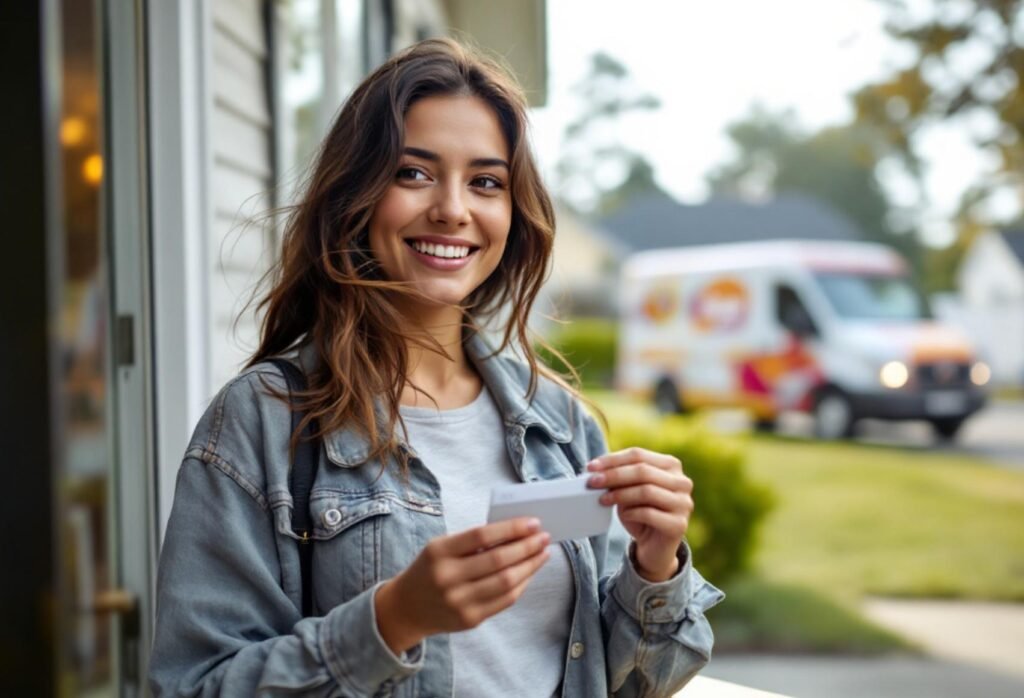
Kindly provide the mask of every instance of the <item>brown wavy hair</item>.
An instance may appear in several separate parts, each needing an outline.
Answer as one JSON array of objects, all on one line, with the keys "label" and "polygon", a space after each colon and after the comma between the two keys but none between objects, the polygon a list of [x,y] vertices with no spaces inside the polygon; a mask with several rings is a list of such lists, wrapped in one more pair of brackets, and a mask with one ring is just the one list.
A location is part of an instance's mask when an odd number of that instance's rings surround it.
[{"label": "brown wavy hair", "polygon": [[[369,250],[368,227],[375,208],[396,176],[404,138],[404,118],[413,103],[430,96],[474,96],[483,100],[495,111],[510,152],[510,192],[513,209],[507,245],[497,268],[461,305],[464,339],[506,309],[510,312],[497,354],[513,343],[531,368],[527,399],[533,398],[539,374],[551,378],[578,397],[579,374],[563,360],[569,375],[564,377],[539,363],[528,338],[527,319],[537,295],[549,273],[555,224],[553,208],[528,145],[526,102],[521,89],[505,69],[481,53],[449,39],[429,39],[396,54],[363,81],[344,104],[319,149],[298,202],[287,208],[282,253],[262,281],[271,286],[255,308],[261,313],[260,344],[245,367],[288,352],[308,342],[315,346],[318,367],[308,377],[308,388],[292,406],[308,413],[290,441],[293,450],[307,421],[315,420],[318,439],[344,425],[354,426],[370,443],[367,462],[395,455],[405,471],[407,458],[394,434],[411,343],[451,358],[436,340],[418,337],[401,330],[408,322],[395,306],[396,294],[423,299],[423,294],[407,283],[387,280]],[[538,339],[541,345],[560,358],[557,352]]]}]

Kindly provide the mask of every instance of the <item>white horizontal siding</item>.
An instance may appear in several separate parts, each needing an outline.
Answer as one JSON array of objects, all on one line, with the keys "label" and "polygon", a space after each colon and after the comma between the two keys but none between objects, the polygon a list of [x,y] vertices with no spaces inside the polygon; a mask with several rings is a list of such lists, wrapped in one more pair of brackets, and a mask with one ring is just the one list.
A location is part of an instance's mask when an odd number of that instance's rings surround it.
[{"label": "white horizontal siding", "polygon": [[232,377],[256,347],[259,335],[252,305],[240,319],[240,314],[273,255],[267,248],[268,235],[263,216],[274,203],[270,193],[274,177],[273,166],[272,117],[266,79],[269,59],[261,0],[212,0],[210,42],[210,107],[209,138],[211,169],[210,175],[209,278],[210,382],[214,391]]},{"label": "white horizontal siding", "polygon": [[271,174],[270,153],[270,131],[265,127],[259,127],[227,110],[215,106],[212,116],[212,137],[211,144],[215,166],[243,171],[262,180],[269,186]]}]

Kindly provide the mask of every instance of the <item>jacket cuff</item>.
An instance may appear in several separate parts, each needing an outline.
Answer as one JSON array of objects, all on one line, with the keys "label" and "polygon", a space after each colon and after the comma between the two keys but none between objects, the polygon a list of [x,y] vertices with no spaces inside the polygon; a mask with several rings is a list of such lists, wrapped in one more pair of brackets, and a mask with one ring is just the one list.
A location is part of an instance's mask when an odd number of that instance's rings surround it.
[{"label": "jacket cuff", "polygon": [[612,591],[613,596],[622,608],[640,623],[678,623],[685,617],[687,606],[691,599],[691,586],[690,582],[692,567],[690,550],[686,541],[681,541],[676,553],[679,567],[674,576],[662,582],[650,582],[639,575],[632,561],[635,544],[632,540],[624,554],[618,577]]},{"label": "jacket cuff", "polygon": [[342,686],[346,686],[357,695],[375,695],[383,684],[398,682],[415,673],[423,667],[425,655],[423,642],[400,656],[395,655],[380,635],[375,614],[374,596],[377,590],[384,582],[380,582],[349,601],[334,608],[325,617],[321,629],[320,641],[322,653],[329,671]]}]

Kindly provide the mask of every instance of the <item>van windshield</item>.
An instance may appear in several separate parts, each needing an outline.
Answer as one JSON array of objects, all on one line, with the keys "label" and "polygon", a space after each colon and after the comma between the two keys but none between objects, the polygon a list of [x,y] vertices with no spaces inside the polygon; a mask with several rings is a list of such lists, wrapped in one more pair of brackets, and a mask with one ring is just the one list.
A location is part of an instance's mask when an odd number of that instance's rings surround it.
[{"label": "van windshield", "polygon": [[933,317],[924,297],[907,277],[880,274],[817,272],[814,276],[837,313],[844,318],[853,319],[898,320],[917,320]]}]

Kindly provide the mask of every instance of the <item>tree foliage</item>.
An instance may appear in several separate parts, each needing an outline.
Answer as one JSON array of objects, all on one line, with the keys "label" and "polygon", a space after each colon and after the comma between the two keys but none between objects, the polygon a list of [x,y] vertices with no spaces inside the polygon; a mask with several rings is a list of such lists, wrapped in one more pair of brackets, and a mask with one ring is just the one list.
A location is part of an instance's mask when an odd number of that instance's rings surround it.
[{"label": "tree foliage", "polygon": [[853,96],[858,121],[876,127],[901,155],[912,173],[919,174],[921,163],[914,137],[921,129],[937,122],[963,117],[992,125],[976,138],[976,145],[998,157],[999,172],[976,183],[970,196],[978,201],[995,188],[1006,186],[1021,187],[1024,170],[1024,92],[1020,88],[1024,72],[1024,0],[933,0],[922,7],[921,2],[910,5],[902,0],[885,0],[892,9],[886,32],[913,51],[913,62],[876,82],[863,87]]},{"label": "tree foliage", "polygon": [[975,236],[988,225],[1007,224],[1005,220],[993,219],[993,212],[983,206],[993,192],[1010,190],[1024,196],[1024,92],[1020,89],[1024,72],[1024,0],[935,0],[911,5],[903,0],[884,0],[891,9],[886,31],[899,42],[912,50],[912,62],[878,81],[860,88],[853,97],[857,122],[873,126],[899,155],[908,172],[920,179],[923,165],[916,135],[936,123],[957,120],[983,126],[975,135],[975,145],[999,163],[993,172],[983,173],[961,197],[953,222],[957,240],[945,250],[928,250],[924,264],[926,286],[930,291],[955,289],[955,274],[959,261]]},{"label": "tree foliage", "polygon": [[870,126],[856,125],[828,127],[812,134],[805,134],[795,126],[793,114],[788,111],[772,113],[756,105],[748,116],[729,126],[727,132],[737,151],[736,158],[712,171],[707,179],[713,193],[751,199],[761,199],[794,192],[810,196],[826,203],[850,220],[868,239],[892,245],[914,262],[920,257],[917,243],[910,229],[895,229],[893,222],[893,208],[885,191],[876,177],[876,168],[884,152],[877,134]]},{"label": "tree foliage", "polygon": [[633,194],[658,189],[653,176],[653,169],[644,156],[624,145],[620,137],[623,119],[631,114],[650,112],[661,108],[657,96],[638,90],[626,67],[612,56],[600,51],[592,56],[588,74],[572,89],[582,102],[579,114],[565,129],[562,152],[556,171],[560,195],[578,210],[600,214],[607,213]]}]

